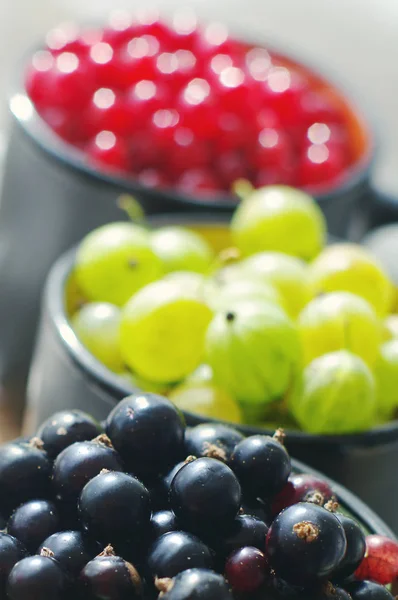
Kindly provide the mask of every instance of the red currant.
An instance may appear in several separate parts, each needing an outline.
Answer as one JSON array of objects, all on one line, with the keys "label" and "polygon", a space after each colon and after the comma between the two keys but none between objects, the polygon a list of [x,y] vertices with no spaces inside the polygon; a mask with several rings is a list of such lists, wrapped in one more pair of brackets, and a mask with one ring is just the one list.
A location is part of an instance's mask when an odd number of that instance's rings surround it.
[{"label": "red currant", "polygon": [[272,511],[274,515],[278,514],[281,510],[306,499],[315,492],[321,493],[326,501],[330,500],[333,496],[333,492],[328,483],[309,474],[300,474],[290,476],[288,481],[282,490],[275,498],[272,507]]},{"label": "red currant", "polygon": [[211,22],[201,30],[196,42],[195,52],[199,59],[200,60],[222,53],[237,56],[237,55],[244,56],[244,46],[239,42],[230,38],[229,36],[228,29],[225,25],[217,22]]},{"label": "red currant", "polygon": [[369,535],[366,539],[366,551],[365,556],[361,564],[358,568],[355,573],[356,578],[362,580],[370,580],[385,585],[392,583],[398,576],[398,543],[382,535]]},{"label": "red currant", "polygon": [[265,48],[260,48],[256,47],[249,50],[246,55],[245,60],[246,66],[246,70],[249,74],[254,80],[262,82],[266,81],[269,73],[272,66],[271,56]]},{"label": "red currant", "polygon": [[184,85],[195,76],[196,64],[196,59],[192,51],[180,49],[172,53],[166,52],[159,54],[156,60],[155,75],[155,79],[156,79],[168,85],[173,91],[178,93]]},{"label": "red currant", "polygon": [[193,50],[198,41],[197,18],[194,12],[188,8],[179,11],[174,14],[172,25],[172,39],[171,43],[175,50],[180,49]]},{"label": "red currant", "polygon": [[122,136],[127,134],[128,126],[129,112],[124,98],[108,88],[100,88],[94,93],[88,106],[82,118],[82,123],[81,127],[85,137],[90,138],[94,136],[99,132],[103,130],[107,130]]},{"label": "red currant", "polygon": [[190,195],[213,196],[222,190],[222,186],[217,179],[209,169],[189,169],[178,179],[177,184],[178,189]]},{"label": "red currant", "polygon": [[46,51],[38,51],[33,56],[25,76],[25,87],[29,96],[38,109],[47,104],[47,92],[54,63],[54,59],[50,52]]},{"label": "red currant", "polygon": [[300,101],[303,94],[307,89],[308,84],[304,77],[293,70],[283,67],[272,67],[266,80],[263,85],[264,103],[269,108],[275,111],[278,116],[285,127],[294,127],[301,123],[302,111]]},{"label": "red currant", "polygon": [[300,102],[302,123],[305,128],[316,122],[327,123],[342,125],[344,121],[344,116],[328,94],[324,91],[307,90],[301,97]]},{"label": "red currant", "polygon": [[149,168],[143,170],[139,172],[137,178],[139,182],[146,186],[156,188],[164,188],[168,186],[168,181],[163,172],[158,169],[153,168]]},{"label": "red currant", "polygon": [[197,78],[190,81],[186,87],[182,90],[177,102],[177,106],[181,116],[181,122],[184,127],[191,129],[198,138],[203,138],[208,139],[213,137],[217,130],[217,125],[216,121],[218,113],[218,109],[209,83],[203,79]]},{"label": "red currant", "polygon": [[247,143],[247,124],[238,116],[231,112],[219,112],[217,120],[217,134],[214,140],[215,148],[217,153],[221,154],[228,151],[238,150],[242,150]]},{"label": "red currant", "polygon": [[273,128],[267,128],[262,130],[259,134],[255,144],[250,153],[251,161],[254,167],[260,170],[266,168],[284,167],[290,165],[293,161],[291,144],[288,136],[281,130]]},{"label": "red currant", "polygon": [[56,134],[68,143],[77,144],[82,140],[81,129],[75,117],[68,112],[64,111],[61,109],[53,108],[49,107],[44,109],[40,114],[43,119]]},{"label": "red currant", "polygon": [[113,132],[107,131],[101,131],[88,145],[86,148],[87,157],[90,162],[97,163],[113,170],[124,171],[129,170],[129,160],[127,147],[122,138],[116,136]]},{"label": "red currant", "polygon": [[337,145],[342,148],[347,146],[348,141],[346,131],[340,126],[328,123],[316,122],[311,124],[305,132],[304,137],[303,146],[308,147],[313,144],[324,144],[328,146]]},{"label": "red currant", "polygon": [[73,53],[65,52],[60,54],[56,57],[54,66],[49,75],[45,101],[48,106],[59,107],[77,113],[86,106],[91,96],[94,85],[92,74],[89,70],[85,61]]},{"label": "red currant", "polygon": [[250,593],[259,589],[266,580],[267,572],[267,563],[265,555],[259,549],[252,547],[244,547],[234,552],[228,559],[225,566],[225,576],[232,587],[234,591]]},{"label": "red currant", "polygon": [[150,80],[141,80],[130,89],[126,97],[126,103],[129,114],[129,121],[128,128],[130,132],[134,132],[147,126],[153,114],[158,110],[167,108],[170,103],[170,97],[167,90],[162,83],[156,83]]},{"label": "red currant", "polygon": [[226,189],[230,189],[237,180],[242,179],[247,179],[249,174],[249,168],[242,154],[236,151],[221,153],[217,161],[217,172]]},{"label": "red currant", "polygon": [[156,58],[159,52],[160,46],[157,38],[151,35],[141,35],[143,36],[133,38],[123,47],[120,50],[115,61],[118,79],[118,86],[125,90],[132,85],[143,79],[153,79],[156,73]]},{"label": "red currant", "polygon": [[76,23],[70,22],[66,22],[50,30],[47,34],[45,40],[47,49],[55,55],[65,51],[75,52],[82,49],[78,41],[79,35],[79,29]]},{"label": "red currant", "polygon": [[173,144],[174,136],[180,121],[180,117],[177,111],[173,109],[160,109],[155,112],[149,122],[147,132],[148,138],[151,140],[163,162],[169,157],[170,148]]},{"label": "red currant", "polygon": [[306,148],[300,158],[298,166],[298,186],[307,187],[329,184],[341,174],[346,164],[343,150],[337,146],[328,146],[324,144],[313,144]]},{"label": "red currant", "polygon": [[110,44],[114,50],[119,48],[133,38],[139,36],[142,32],[130,13],[122,10],[115,10],[110,15],[107,26],[105,27],[103,32],[102,41]]},{"label": "red currant", "polygon": [[88,65],[94,76],[96,87],[120,87],[120,79],[121,75],[118,68],[118,57],[111,45],[105,42],[100,42],[91,46],[88,54],[87,61]]},{"label": "red currant", "polygon": [[210,153],[208,145],[204,140],[198,140],[190,129],[179,127],[174,132],[169,149],[170,151],[167,162],[172,174],[177,177],[188,169],[203,167],[210,163]]},{"label": "red currant", "polygon": [[244,116],[247,114],[247,110],[259,108],[254,104],[258,99],[258,95],[254,93],[249,84],[247,77],[242,69],[235,67],[227,67],[221,71],[218,79],[214,84],[215,93],[217,94],[221,107],[224,112],[233,112],[236,114]]}]

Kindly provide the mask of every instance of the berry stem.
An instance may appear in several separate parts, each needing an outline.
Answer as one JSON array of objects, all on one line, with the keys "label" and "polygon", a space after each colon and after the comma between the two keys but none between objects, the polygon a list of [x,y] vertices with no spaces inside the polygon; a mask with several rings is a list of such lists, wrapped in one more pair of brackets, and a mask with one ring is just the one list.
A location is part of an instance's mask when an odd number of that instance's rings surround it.
[{"label": "berry stem", "polygon": [[146,227],[148,227],[146,220],[145,212],[139,202],[132,196],[128,194],[123,194],[118,197],[117,202],[118,207],[125,212],[133,223],[137,223]]}]

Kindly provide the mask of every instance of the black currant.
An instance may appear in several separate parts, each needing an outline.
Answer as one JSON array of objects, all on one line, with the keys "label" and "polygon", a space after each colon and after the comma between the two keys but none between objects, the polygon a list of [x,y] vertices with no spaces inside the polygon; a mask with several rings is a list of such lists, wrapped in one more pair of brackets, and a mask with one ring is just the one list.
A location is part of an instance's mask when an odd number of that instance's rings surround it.
[{"label": "black currant", "polygon": [[226,537],[219,538],[218,543],[215,541],[212,547],[220,554],[225,557],[240,548],[248,546],[257,548],[263,552],[265,549],[266,539],[268,528],[264,522],[250,515],[238,515],[235,519],[230,532]]},{"label": "black currant", "polygon": [[29,443],[9,443],[0,447],[0,508],[4,514],[8,514],[22,503],[35,498],[46,498],[49,493],[50,478],[52,465],[50,460],[46,453],[42,450],[40,441],[35,438]]},{"label": "black currant", "polygon": [[365,580],[366,581],[353,582],[347,585],[346,584],[346,589],[350,595],[353,600],[393,600],[392,594],[383,586],[374,582]]},{"label": "black currant", "polygon": [[232,470],[225,464],[215,459],[203,457],[187,463],[176,474],[172,482],[170,492],[170,506],[183,526],[192,532],[209,532],[213,533],[228,530],[232,525],[239,510],[241,499],[241,490],[239,482]]},{"label": "black currant", "polygon": [[71,503],[76,502],[83,488],[89,480],[99,474],[101,470],[106,469],[113,471],[124,471],[123,465],[118,454],[112,446],[106,435],[101,435],[91,441],[76,442],[61,452],[55,460],[53,472],[53,486],[57,499],[62,502]]},{"label": "black currant", "polygon": [[27,552],[19,540],[6,533],[0,533],[0,598],[4,598],[5,594],[6,584],[9,574],[16,563],[26,556]]},{"label": "black currant", "polygon": [[138,540],[148,531],[151,513],[149,492],[139,480],[126,473],[105,471],[90,480],[84,487],[79,500],[79,510],[80,520],[84,529],[88,532],[92,538],[104,543],[118,544]]},{"label": "black currant", "polygon": [[323,508],[313,503],[298,503],[284,510],[274,519],[267,536],[267,553],[270,566],[275,571],[276,575],[292,585],[310,585],[329,577],[337,567],[343,558],[346,550],[346,540],[343,527],[335,515]]},{"label": "black currant", "polygon": [[244,436],[239,432],[231,427],[222,424],[204,423],[192,428],[187,429],[185,436],[185,450],[187,455],[192,455],[197,457],[201,457],[205,456],[213,458],[218,458],[227,463],[236,445],[244,439]]},{"label": "black currant", "polygon": [[84,600],[133,600],[142,598],[142,584],[140,576],[134,566],[115,554],[112,547],[108,546],[99,556],[88,562],[81,572],[79,579],[79,586]]},{"label": "black currant", "polygon": [[49,550],[53,553],[53,557],[61,564],[62,568],[73,576],[77,576],[85,565],[98,553],[98,549],[93,546],[80,531],[69,530],[55,533],[46,539],[41,545],[38,551],[39,552],[45,548]]},{"label": "black currant", "polygon": [[89,415],[79,410],[66,410],[55,413],[43,423],[38,431],[37,436],[42,440],[44,449],[51,458],[55,458],[60,452],[73,443],[83,441],[90,440],[98,436],[102,430],[100,425]]},{"label": "black currant", "polygon": [[70,583],[60,564],[52,557],[50,552],[43,551],[43,554],[24,558],[14,566],[8,578],[7,591],[7,596],[9,600],[66,600]]},{"label": "black currant", "polygon": [[170,486],[173,479],[176,474],[186,463],[185,461],[181,461],[174,465],[170,471],[164,475],[157,479],[157,480],[151,489],[151,500],[153,509],[156,510],[166,509],[168,506]]},{"label": "black currant", "polygon": [[47,500],[32,500],[18,507],[11,516],[8,522],[7,531],[13,536],[21,541],[21,542],[31,554],[35,553],[42,542],[50,535],[59,529],[59,516],[58,511],[54,503]]},{"label": "black currant", "polygon": [[163,579],[157,581],[157,586],[161,593],[162,600],[233,600],[229,587],[223,576],[217,574],[210,570],[198,568],[194,568],[183,571],[173,579]]},{"label": "black currant", "polygon": [[342,581],[352,575],[359,565],[364,557],[366,550],[366,543],[365,536],[361,528],[357,522],[351,518],[342,514],[336,513],[336,516],[342,525],[344,530],[347,542],[347,548],[344,557],[333,574],[333,579]]},{"label": "black currant", "polygon": [[154,394],[137,393],[126,398],[115,407],[107,419],[106,432],[131,473],[145,480],[151,479],[168,471],[177,461],[182,459],[183,455],[184,433],[185,425],[183,417],[176,407],[167,399]]},{"label": "black currant", "polygon": [[150,522],[150,539],[153,541],[165,534],[172,531],[176,531],[181,529],[179,525],[175,515],[172,511],[168,510],[162,510],[152,514]]},{"label": "black currant", "polygon": [[213,556],[211,550],[200,540],[195,535],[180,531],[167,533],[156,540],[151,547],[148,556],[148,567],[153,577],[163,578],[166,577],[173,577],[182,571],[191,568],[212,568],[213,564]]},{"label": "black currant", "polygon": [[263,521],[269,526],[273,519],[272,515],[271,510],[264,502],[259,499],[255,498],[250,498],[243,496],[242,499],[240,513],[253,516]]},{"label": "black currant", "polygon": [[261,435],[254,435],[245,439],[236,446],[231,456],[230,465],[236,474],[242,486],[243,493],[252,497],[257,497],[267,502],[280,491],[286,483],[290,474],[291,466],[290,458],[285,447],[276,439],[269,436]]}]

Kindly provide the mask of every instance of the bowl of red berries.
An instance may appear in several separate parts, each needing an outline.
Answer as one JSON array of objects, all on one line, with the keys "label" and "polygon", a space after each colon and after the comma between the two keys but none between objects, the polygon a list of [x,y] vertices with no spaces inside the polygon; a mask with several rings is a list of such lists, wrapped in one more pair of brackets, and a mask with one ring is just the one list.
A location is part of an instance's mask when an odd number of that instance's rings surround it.
[{"label": "bowl of red berries", "polygon": [[[195,209],[231,212],[238,203],[242,189],[270,184],[287,184],[301,187],[315,196],[326,216],[332,234],[347,236],[357,207],[366,214],[366,194],[374,146],[373,134],[360,109],[338,88],[303,63],[257,43],[235,39],[221,23],[198,24],[195,15],[185,10],[166,22],[150,11],[132,16],[115,13],[104,27],[61,26],[50,31],[38,49],[29,53],[19,71],[9,102],[13,125],[6,163],[0,215],[0,236],[3,241],[0,270],[3,291],[0,301],[0,328],[2,332],[0,381],[11,391],[13,405],[22,396],[37,312],[43,279],[56,257],[99,224],[121,218],[114,199],[124,192],[136,194],[148,213]],[[15,353],[14,321],[8,318],[12,311],[21,329],[29,334],[19,353]]]},{"label": "bowl of red berries", "polygon": [[163,396],[141,392],[126,397],[113,408],[102,425],[79,409],[57,412],[39,426],[35,436],[0,446],[0,510],[6,529],[0,533],[0,594],[6,600],[64,600],[74,595],[84,600],[154,600],[239,600],[304,598],[354,600],[392,600],[391,586],[398,576],[398,545],[392,532],[370,509],[346,489],[289,457],[281,429],[272,436],[260,435],[245,437],[230,426],[207,424],[187,428],[181,412]]}]

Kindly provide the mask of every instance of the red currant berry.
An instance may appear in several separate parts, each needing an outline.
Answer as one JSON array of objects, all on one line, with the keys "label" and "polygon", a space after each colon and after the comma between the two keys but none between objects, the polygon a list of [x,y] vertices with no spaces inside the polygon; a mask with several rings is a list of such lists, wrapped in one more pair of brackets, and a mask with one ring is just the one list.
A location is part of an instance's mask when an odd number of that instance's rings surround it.
[{"label": "red currant berry", "polygon": [[140,35],[141,32],[137,24],[130,13],[122,10],[116,10],[111,12],[108,21],[108,23],[103,32],[102,41],[110,44],[113,49],[117,49],[119,48],[133,38]]},{"label": "red currant berry", "polygon": [[346,146],[348,142],[347,136],[347,132],[340,126],[328,123],[315,122],[305,131],[303,147],[308,147],[313,144],[324,144],[328,146],[336,145],[342,148]]},{"label": "red currant berry", "polygon": [[173,139],[180,120],[180,117],[177,111],[173,109],[160,109],[155,112],[149,122],[147,131],[145,131],[155,147],[157,152],[162,159],[162,161],[167,160],[170,150],[170,146],[173,146]]},{"label": "red currant berry", "polygon": [[89,67],[93,74],[95,81],[96,87],[120,87],[120,73],[118,67],[118,58],[114,50],[110,44],[105,42],[99,42],[91,47],[88,54],[87,61]]},{"label": "red currant berry", "polygon": [[129,161],[127,147],[122,138],[116,136],[113,132],[107,131],[102,131],[92,140],[86,148],[87,157],[90,162],[102,165],[113,170],[124,171],[129,170]]},{"label": "red currant berry", "polygon": [[196,59],[193,53],[188,50],[180,50],[172,53],[166,52],[159,54],[156,60],[155,75],[155,79],[156,79],[167,84],[174,93],[178,93],[185,84],[195,76],[196,64]]},{"label": "red currant berry", "polygon": [[384,536],[378,535],[370,535],[366,537],[366,550],[365,557],[355,573],[356,578],[362,580],[370,580],[385,585],[392,583],[398,576],[398,543]]},{"label": "red currant berry", "polygon": [[86,139],[93,137],[101,131],[106,130],[111,131],[117,135],[125,135],[128,129],[129,112],[124,98],[108,88],[101,88],[94,93],[88,106],[83,115],[81,128]]},{"label": "red currant berry", "polygon": [[170,146],[170,153],[167,162],[172,174],[177,177],[187,170],[193,168],[204,167],[210,163],[210,154],[208,144],[203,140],[198,140],[190,129],[180,127],[175,130]]},{"label": "red currant berry", "polygon": [[316,122],[327,123],[342,125],[344,122],[344,116],[336,104],[325,91],[308,90],[301,96],[300,101],[302,124],[307,127]]},{"label": "red currant berry", "polygon": [[38,51],[33,56],[30,64],[27,69],[25,77],[25,88],[30,98],[39,110],[43,106],[47,104],[47,96],[49,83],[51,76],[54,63],[54,59],[50,52],[46,51]]},{"label": "red currant berry", "polygon": [[51,72],[48,83],[46,102],[49,106],[59,107],[77,113],[86,106],[91,96],[94,85],[93,79],[85,61],[79,58],[76,54],[65,52],[60,54],[56,57],[54,66]]},{"label": "red currant berry", "polygon": [[170,97],[165,87],[160,83],[156,83],[149,80],[141,80],[133,86],[128,92],[126,96],[126,103],[129,114],[129,122],[128,127],[129,131],[133,132],[146,127],[153,114],[158,110],[166,108],[170,103]]},{"label": "red currant berry", "polygon": [[218,81],[214,85],[215,92],[218,96],[221,108],[225,112],[231,112],[243,116],[247,114],[247,109],[256,108],[255,103],[257,99],[257,94],[252,93],[253,91],[248,84],[247,77],[242,69],[235,67],[228,67],[221,71]]},{"label": "red currant berry", "polygon": [[242,179],[247,179],[249,174],[249,168],[241,153],[236,151],[229,151],[231,152],[226,152],[220,155],[217,161],[217,172],[226,189],[230,189],[237,180]]},{"label": "red currant berry", "polygon": [[255,114],[255,125],[256,131],[260,132],[264,129],[280,129],[282,128],[280,119],[275,111],[265,108]]},{"label": "red currant berry", "polygon": [[266,557],[259,549],[252,547],[244,547],[234,552],[228,559],[225,566],[225,576],[234,591],[250,593],[259,589],[265,581],[268,571]]},{"label": "red currant berry", "polygon": [[284,167],[290,165],[293,161],[293,156],[291,144],[287,135],[281,130],[270,128],[266,128],[260,132],[253,148],[251,148],[250,155],[251,161],[254,167],[260,170],[267,168]]},{"label": "red currant berry", "polygon": [[263,102],[278,115],[284,127],[295,127],[301,123],[302,113],[300,102],[302,95],[307,89],[307,83],[303,76],[294,71],[284,67],[272,67],[266,80],[263,85]]},{"label": "red currant berry", "polygon": [[294,168],[284,167],[278,166],[280,167],[270,167],[266,169],[263,169],[257,172],[254,178],[254,186],[257,188],[265,187],[265,186],[282,184],[287,185],[292,185],[294,179],[295,173]]},{"label": "red currant berry", "polygon": [[306,149],[300,158],[298,166],[298,184],[303,187],[307,187],[331,184],[342,172],[346,165],[344,153],[338,146],[328,146],[324,144],[313,144]]},{"label": "red currant berry", "polygon": [[66,22],[48,31],[45,40],[47,49],[54,55],[67,51],[74,52],[78,51],[82,49],[78,42],[79,34],[79,29],[76,23],[70,22]]},{"label": "red currant berry", "polygon": [[146,186],[156,188],[163,188],[167,187],[168,183],[169,183],[163,172],[158,169],[153,168],[149,168],[143,170],[139,172],[137,178],[139,182]]},{"label": "red currant berry", "polygon": [[157,147],[151,138],[147,134],[146,130],[135,132],[130,141],[130,151],[134,161],[134,171],[136,172],[151,169],[159,169],[163,164],[163,158],[160,154]]},{"label": "red currant berry", "polygon": [[143,36],[133,38],[123,47],[120,50],[115,61],[118,78],[118,87],[125,90],[132,85],[143,79],[147,79],[152,80],[156,73],[156,58],[160,48],[158,40],[154,36],[148,35],[141,35]]},{"label": "red currant berry", "polygon": [[260,48],[256,47],[249,50],[246,55],[245,60],[246,72],[256,81],[264,82],[267,78],[269,73],[272,66],[271,56],[265,48]]},{"label": "red currant berry", "polygon": [[196,78],[189,82],[187,86],[182,91],[177,102],[177,108],[181,116],[181,122],[184,127],[191,129],[198,138],[212,139],[217,131],[217,125],[216,121],[218,113],[218,109],[209,84],[205,79]]},{"label": "red currant berry", "polygon": [[77,144],[82,140],[81,129],[76,118],[69,112],[60,109],[48,107],[41,112],[41,117],[57,135],[68,143]]},{"label": "red currant berry", "polygon": [[272,505],[272,513],[275,515],[285,508],[302,501],[306,501],[308,497],[317,492],[322,494],[326,502],[332,498],[333,492],[328,483],[309,474],[300,474],[290,476],[288,481],[280,493],[276,496]]},{"label": "red currant berry", "polygon": [[219,112],[216,123],[217,125],[217,134],[214,140],[215,150],[220,154],[230,151],[237,150],[242,150],[247,143],[247,124],[239,117],[233,113],[229,112]]},{"label": "red currant berry", "polygon": [[177,188],[181,191],[190,195],[213,196],[222,191],[222,186],[217,179],[209,169],[190,169],[183,174],[177,181]]},{"label": "red currant berry", "polygon": [[172,40],[171,44],[175,50],[181,49],[194,50],[198,40],[197,18],[194,12],[190,8],[186,9],[183,9],[175,13],[172,23]]},{"label": "red currant berry", "polygon": [[227,27],[221,23],[215,22],[210,23],[201,30],[196,42],[195,52],[199,59],[202,60],[220,53],[235,56],[239,56],[243,57],[245,50],[243,45],[239,42],[230,38]]}]

